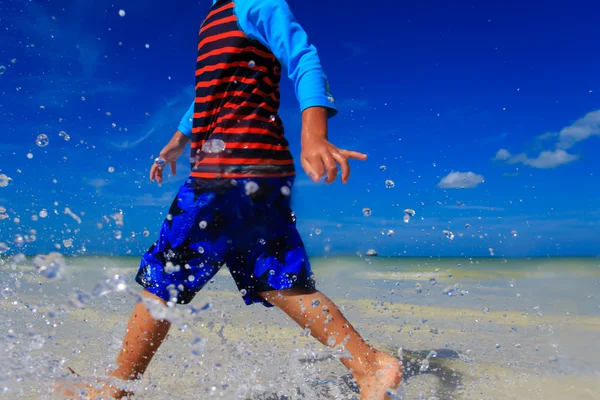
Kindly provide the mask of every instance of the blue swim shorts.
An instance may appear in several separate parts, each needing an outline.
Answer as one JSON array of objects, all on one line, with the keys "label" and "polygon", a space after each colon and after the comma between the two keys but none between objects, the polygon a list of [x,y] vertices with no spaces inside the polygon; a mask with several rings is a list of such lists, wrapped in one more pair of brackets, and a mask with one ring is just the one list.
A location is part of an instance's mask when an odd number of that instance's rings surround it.
[{"label": "blue swim shorts", "polygon": [[290,206],[290,196],[293,178],[217,179],[196,179],[190,178],[180,188],[162,225],[159,238],[144,255],[135,280],[150,292],[165,300],[183,304],[189,303],[193,298],[215,275],[223,265],[227,266],[247,305],[259,302],[268,307],[273,306],[261,298],[258,293],[268,291],[295,288],[314,289],[315,285],[305,248],[296,227],[295,217]]}]

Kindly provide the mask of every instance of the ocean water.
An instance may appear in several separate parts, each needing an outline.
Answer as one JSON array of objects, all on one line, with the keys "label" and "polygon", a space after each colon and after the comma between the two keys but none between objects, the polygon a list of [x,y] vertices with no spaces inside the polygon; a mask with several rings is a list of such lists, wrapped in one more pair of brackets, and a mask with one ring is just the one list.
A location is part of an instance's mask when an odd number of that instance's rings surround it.
[{"label": "ocean water", "polygon": [[[316,258],[312,262],[319,289],[333,299],[358,331],[376,347],[403,356],[405,379],[399,394],[404,399],[600,399],[600,362],[596,354],[600,328],[600,259],[588,258],[482,259],[388,258],[343,257]],[[170,334],[141,381],[130,384],[138,399],[359,399],[346,370],[337,359],[339,352],[325,348],[306,334],[281,312],[258,305],[245,306],[225,267],[189,306],[179,306],[167,316],[174,321]],[[132,279],[139,260],[135,257],[92,257],[66,258],[64,270],[40,270],[32,259],[3,258],[1,262],[0,339],[0,397],[8,399],[52,399],[55,382],[85,380],[105,376],[115,359],[140,289]],[[84,376],[78,379],[64,372],[67,364]]]}]

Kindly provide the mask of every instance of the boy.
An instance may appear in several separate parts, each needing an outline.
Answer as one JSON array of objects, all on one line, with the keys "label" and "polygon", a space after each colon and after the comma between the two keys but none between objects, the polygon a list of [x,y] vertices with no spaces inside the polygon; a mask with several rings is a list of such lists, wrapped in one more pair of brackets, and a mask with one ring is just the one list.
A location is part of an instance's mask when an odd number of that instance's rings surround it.
[{"label": "boy", "polygon": [[[398,360],[374,349],[365,342],[328,298],[316,290],[306,252],[295,226],[295,218],[290,208],[290,193],[295,174],[293,162],[278,114],[280,67],[284,66],[293,82],[302,112],[301,163],[305,172],[316,182],[326,176],[325,183],[332,183],[336,178],[340,164],[343,184],[349,179],[349,159],[366,160],[366,155],[337,148],[327,140],[327,118],[336,114],[335,104],[315,48],[308,43],[306,33],[296,21],[284,0],[215,0],[200,30],[196,71],[196,98],[170,142],[163,149],[150,170],[150,179],[162,182],[164,166],[169,164],[174,175],[176,162],[191,141],[192,172],[179,191],[162,226],[159,240],[144,255],[136,279],[144,288],[143,296],[166,302],[185,304],[226,264],[247,305],[257,302],[281,309],[322,343],[331,347],[344,343],[352,358],[341,358],[342,363],[351,370],[360,388],[362,399],[384,400],[387,391],[399,386],[402,368]],[[133,312],[115,370],[109,376],[125,380],[137,379],[143,373],[168,332],[171,323],[154,319],[143,304],[139,302]],[[87,395],[120,398],[128,393],[106,385],[101,391],[89,390]],[[323,307],[310,307],[317,299]],[[331,320],[326,326],[320,321]]]}]

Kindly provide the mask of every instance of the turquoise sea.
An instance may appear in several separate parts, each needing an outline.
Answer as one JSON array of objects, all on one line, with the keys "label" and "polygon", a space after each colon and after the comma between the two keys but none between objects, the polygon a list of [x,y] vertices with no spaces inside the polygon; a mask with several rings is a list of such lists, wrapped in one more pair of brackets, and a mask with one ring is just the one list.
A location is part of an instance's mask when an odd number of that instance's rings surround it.
[{"label": "turquoise sea", "polygon": [[[335,301],[358,330],[377,347],[403,356],[406,378],[399,394],[406,399],[600,399],[600,360],[594,355],[600,333],[600,258],[536,258],[530,259],[476,258],[387,258],[350,256],[313,259],[312,263],[319,289]],[[245,307],[225,267],[189,306],[179,306],[167,315],[175,324],[142,381],[132,385],[138,399],[357,399],[347,372],[336,358],[339,354],[318,344],[278,310],[256,305]],[[64,368],[67,364],[89,379],[103,376],[115,359],[140,287],[131,279],[139,261],[137,257],[85,257],[65,259],[64,279],[42,277],[32,259],[4,258],[0,270],[2,289],[0,312],[1,341],[0,388],[5,399],[51,399],[54,382],[70,378]]]}]

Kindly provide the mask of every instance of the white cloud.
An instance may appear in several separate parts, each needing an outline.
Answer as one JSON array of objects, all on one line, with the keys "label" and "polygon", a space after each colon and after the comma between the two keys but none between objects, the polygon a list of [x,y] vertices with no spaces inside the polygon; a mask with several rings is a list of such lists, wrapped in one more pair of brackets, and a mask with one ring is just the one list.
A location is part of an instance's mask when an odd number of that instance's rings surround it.
[{"label": "white cloud", "polygon": [[437,186],[441,188],[453,188],[458,189],[465,188],[463,189],[474,188],[484,182],[484,176],[476,174],[472,172],[452,172],[445,177],[439,182]]},{"label": "white cloud", "polygon": [[498,150],[495,157],[494,156],[493,160],[503,160],[501,161],[508,160],[512,156],[510,152],[508,150],[501,148],[503,149]]},{"label": "white cloud", "polygon": [[565,151],[561,149],[558,149],[554,151],[544,151],[540,153],[538,157],[534,158],[526,158],[523,162],[524,164],[529,165],[535,168],[540,168],[545,169],[550,168],[554,168],[561,165],[569,163],[578,159],[580,157],[577,155],[570,154]]},{"label": "white cloud", "polygon": [[568,149],[577,143],[593,136],[600,136],[600,109],[587,114],[586,116],[578,120],[572,125],[562,129],[559,134],[559,141],[556,148],[564,149]]},{"label": "white cloud", "polygon": [[521,164],[528,165],[535,168],[544,169],[554,168],[577,160],[580,156],[567,153],[566,151],[559,149],[552,151],[544,151],[534,158],[529,158],[524,152],[513,156],[507,151],[501,148],[498,152],[494,160],[501,160],[506,161],[507,164]]},{"label": "white cloud", "polygon": [[600,109],[587,114],[582,118],[576,121],[571,125],[564,128],[558,133],[550,132],[541,135],[536,138],[542,141],[552,141],[556,140],[555,146],[555,150],[549,150],[543,151],[536,157],[532,158],[528,157],[524,152],[513,156],[508,150],[501,148],[496,154],[493,160],[498,160],[505,161],[509,164],[516,164],[520,163],[526,165],[536,168],[545,169],[554,168],[562,165],[567,164],[579,159],[579,155],[571,154],[566,151],[576,144],[593,136],[600,136]]}]

